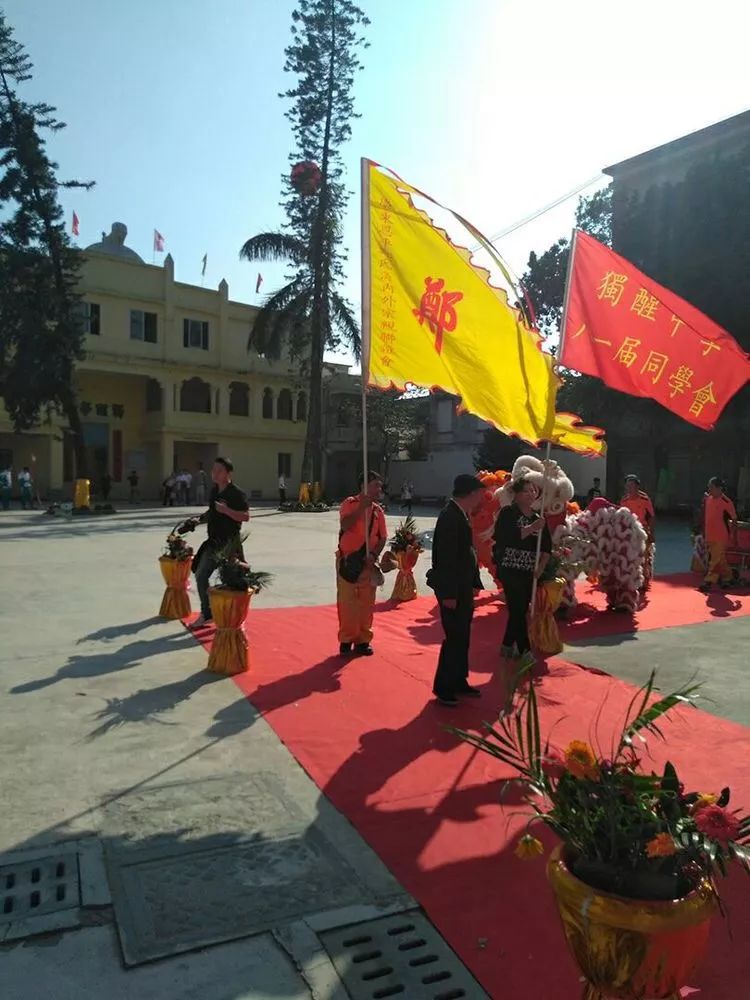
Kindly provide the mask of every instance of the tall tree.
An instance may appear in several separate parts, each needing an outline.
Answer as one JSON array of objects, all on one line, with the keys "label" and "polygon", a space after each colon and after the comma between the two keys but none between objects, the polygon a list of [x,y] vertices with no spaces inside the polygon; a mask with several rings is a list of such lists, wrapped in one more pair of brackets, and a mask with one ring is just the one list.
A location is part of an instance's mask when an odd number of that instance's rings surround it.
[{"label": "tall tree", "polygon": [[523,445],[518,439],[509,436],[494,428],[489,428],[484,431],[482,440],[474,455],[474,464],[477,471],[486,470],[492,471],[501,470],[510,471],[514,463],[521,453]]},{"label": "tall tree", "polygon": [[[377,457],[379,472],[387,483],[392,460],[405,451],[410,454],[420,454],[424,447],[424,432],[429,420],[430,407],[428,397],[405,398],[399,389],[373,390],[366,392],[368,436],[368,453]],[[361,426],[362,421],[361,406],[361,395],[350,399],[349,406],[353,424]]]},{"label": "tall tree", "polygon": [[351,136],[351,122],[355,116],[352,90],[355,73],[362,67],[356,53],[366,44],[361,29],[370,23],[358,5],[348,0],[299,0],[292,16],[292,43],[286,48],[285,70],[297,76],[297,83],[283,95],[293,102],[287,113],[297,145],[290,162],[310,160],[320,165],[320,186],[314,195],[299,193],[284,176],[284,187],[287,222],[283,232],[264,232],[247,240],[239,255],[248,260],[289,260],[294,267],[286,284],[268,298],[256,320],[247,346],[268,357],[279,357],[286,339],[292,357],[304,363],[308,377],[310,398],[302,478],[320,482],[322,474],[322,372],[325,352],[345,345],[359,355],[359,328],[350,306],[337,289],[343,276],[344,255],[340,245],[341,220],[349,197],[343,182],[341,147]]},{"label": "tall tree", "polygon": [[58,166],[47,157],[42,132],[57,132],[65,125],[55,118],[55,109],[47,104],[26,102],[18,96],[18,87],[30,79],[32,65],[22,45],[15,41],[11,27],[0,12],[0,236],[0,391],[16,432],[33,428],[45,413],[62,410],[73,436],[78,477],[86,476],[86,455],[74,381],[74,365],[83,353],[83,327],[78,293],[79,260],[66,235],[58,196],[60,187],[91,187],[79,182],[58,183],[55,172]]}]

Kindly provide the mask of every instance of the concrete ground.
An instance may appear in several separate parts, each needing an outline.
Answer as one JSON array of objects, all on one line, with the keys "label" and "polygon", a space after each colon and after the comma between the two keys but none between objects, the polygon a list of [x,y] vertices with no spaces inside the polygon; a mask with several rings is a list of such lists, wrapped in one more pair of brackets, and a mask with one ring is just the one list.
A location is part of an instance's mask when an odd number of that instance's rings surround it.
[{"label": "concrete ground", "polygon": [[[303,918],[291,927],[203,948],[202,928],[189,924],[195,886],[185,886],[185,926],[179,929],[196,943],[196,951],[126,970],[109,905],[85,912],[81,928],[0,944],[0,993],[4,1000],[41,996],[53,1000],[160,998],[215,1000],[346,998],[312,931],[315,913],[356,906],[374,915],[411,902],[349,824],[326,801],[233,683],[204,673],[205,653],[180,625],[155,618],[162,587],[156,561],[168,529],[188,511],[136,508],[108,517],[66,521],[33,512],[0,513],[0,565],[4,585],[2,654],[0,658],[0,752],[3,762],[0,855],[49,844],[96,837],[103,846],[112,882],[119,885],[145,868],[205,851],[208,857],[250,842],[271,850],[282,829],[335,861],[337,869],[356,872],[357,892],[342,883],[340,898],[312,885]],[[706,711],[750,725],[750,690],[745,671],[750,618],[588,641],[567,649],[566,656],[639,684],[656,665],[664,688],[696,674],[706,683]],[[274,573],[273,586],[255,600],[262,607],[326,604],[335,600],[336,513],[280,515],[265,508],[254,513],[247,548],[253,566]],[[660,526],[656,572],[686,570],[690,557],[689,533],[684,525]],[[419,527],[430,535],[436,512],[417,510]],[[215,905],[231,909],[233,871],[226,870],[227,892]],[[421,592],[428,561],[419,561]],[[149,942],[125,942],[125,948],[150,947]]]}]

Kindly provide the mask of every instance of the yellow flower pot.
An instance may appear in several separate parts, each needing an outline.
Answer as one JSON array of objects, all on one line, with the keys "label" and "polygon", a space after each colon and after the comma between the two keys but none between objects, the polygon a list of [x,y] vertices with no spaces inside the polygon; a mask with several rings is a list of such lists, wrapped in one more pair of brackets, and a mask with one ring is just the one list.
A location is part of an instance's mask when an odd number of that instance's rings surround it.
[{"label": "yellow flower pot", "polygon": [[407,550],[392,553],[398,568],[398,572],[390,600],[401,602],[411,601],[417,598],[417,588],[413,571],[418,559],[419,551],[410,546]]},{"label": "yellow flower pot", "polygon": [[557,624],[554,615],[560,605],[566,581],[560,577],[540,583],[537,589],[535,606],[533,616],[531,617],[529,635],[532,646],[540,652],[546,655],[555,655],[561,653],[564,647],[559,635]]},{"label": "yellow flower pot", "polygon": [[159,611],[159,616],[169,620],[183,619],[189,615],[191,610],[187,586],[191,570],[192,559],[178,560],[163,555],[159,560],[159,565],[166,587]]},{"label": "yellow flower pot", "polygon": [[684,898],[668,901],[648,901],[629,899],[594,889],[573,876],[564,861],[559,847],[553,851],[548,863],[547,873],[557,904],[568,946],[585,979],[582,1000],[679,1000],[680,990],[692,981],[707,946],[711,920],[718,907],[716,894],[709,880],[703,881],[697,889]]},{"label": "yellow flower pot", "polygon": [[210,672],[226,675],[232,675],[243,672],[249,669],[247,640],[243,628],[247,615],[253,590],[240,591],[217,587],[209,589],[209,601],[216,629],[207,666]]}]

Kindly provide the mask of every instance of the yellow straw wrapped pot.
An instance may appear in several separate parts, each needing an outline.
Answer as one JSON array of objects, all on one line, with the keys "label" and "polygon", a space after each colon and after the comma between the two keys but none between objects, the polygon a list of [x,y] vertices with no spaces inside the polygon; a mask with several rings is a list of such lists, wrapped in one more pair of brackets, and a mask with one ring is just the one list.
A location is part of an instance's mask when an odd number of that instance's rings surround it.
[{"label": "yellow straw wrapped pot", "polygon": [[191,570],[192,562],[190,558],[182,560],[161,556],[159,560],[159,565],[166,587],[159,611],[159,616],[166,619],[173,620],[183,619],[189,615],[191,610],[187,586]]},{"label": "yellow straw wrapped pot", "polygon": [[216,629],[209,657],[207,668],[210,672],[226,675],[233,675],[249,669],[247,640],[243,628],[247,615],[253,591],[248,589],[243,591],[217,587],[209,589],[209,598],[212,615]]}]

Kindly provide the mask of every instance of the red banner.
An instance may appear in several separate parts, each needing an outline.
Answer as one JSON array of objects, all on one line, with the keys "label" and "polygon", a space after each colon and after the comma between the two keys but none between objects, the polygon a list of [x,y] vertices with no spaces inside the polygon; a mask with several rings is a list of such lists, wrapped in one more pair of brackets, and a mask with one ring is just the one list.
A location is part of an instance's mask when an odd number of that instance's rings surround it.
[{"label": "red banner", "polygon": [[560,363],[567,368],[597,377],[611,387],[625,393],[653,399],[688,422],[707,430],[712,429],[726,404],[750,378],[750,359],[731,335],[683,299],[646,276],[626,260],[584,232],[576,232],[569,283],[567,313]]}]

